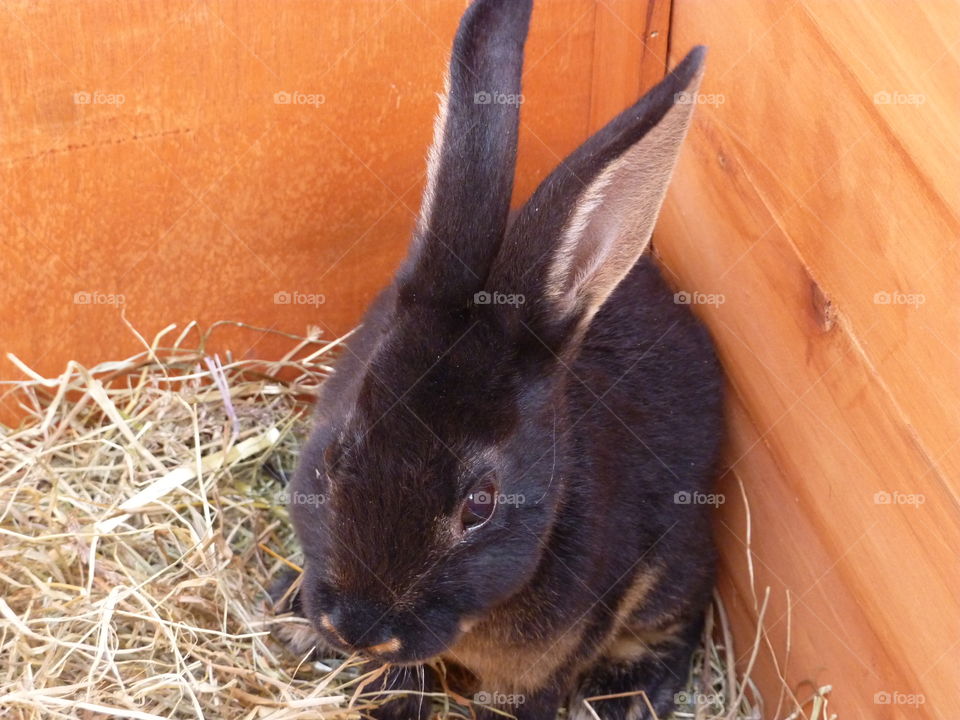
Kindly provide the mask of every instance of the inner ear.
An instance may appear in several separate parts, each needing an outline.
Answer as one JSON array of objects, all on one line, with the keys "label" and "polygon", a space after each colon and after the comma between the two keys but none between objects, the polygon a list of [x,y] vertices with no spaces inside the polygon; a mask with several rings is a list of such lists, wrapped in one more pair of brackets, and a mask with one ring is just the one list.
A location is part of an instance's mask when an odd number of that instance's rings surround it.
[{"label": "inner ear", "polygon": [[658,216],[690,117],[689,107],[675,105],[641,140],[604,168],[578,199],[558,243],[547,273],[544,292],[553,302],[556,313],[562,318],[576,317],[578,324],[587,325],[618,284],[647,248]]},{"label": "inner ear", "polygon": [[504,325],[510,332],[528,331],[551,349],[576,345],[590,321],[647,247],[689,123],[703,68],[705,48],[697,47],[662,81],[635,104],[621,113],[569,156],[540,185],[522,209],[499,251],[486,284],[487,290],[518,294],[526,299],[519,312],[506,308],[496,308]]}]

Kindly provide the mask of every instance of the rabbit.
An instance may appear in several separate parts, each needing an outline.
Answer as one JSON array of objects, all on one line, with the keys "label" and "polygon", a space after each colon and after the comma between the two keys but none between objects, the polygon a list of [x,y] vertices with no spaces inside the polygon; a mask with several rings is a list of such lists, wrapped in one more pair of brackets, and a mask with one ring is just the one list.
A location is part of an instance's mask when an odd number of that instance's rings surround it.
[{"label": "rabbit", "polygon": [[712,488],[723,432],[723,379],[710,337],[686,305],[676,302],[646,250],[690,119],[706,50],[696,46],[665,79],[566,158],[512,216],[510,207],[517,143],[523,54],[532,0],[475,0],[466,11],[457,32],[428,162],[427,181],[410,249],[391,284],[376,297],[319,394],[313,427],[291,480],[290,514],[306,562],[296,603],[324,644],[388,667],[374,691],[384,702],[370,714],[381,720],[427,718],[431,711],[420,691],[438,687],[437,666],[463,678],[479,716],[547,720],[566,704],[571,718],[591,718],[585,699],[621,694],[589,702],[602,719],[635,719],[667,714],[684,682],[714,584],[715,553],[709,505],[689,501]]}]

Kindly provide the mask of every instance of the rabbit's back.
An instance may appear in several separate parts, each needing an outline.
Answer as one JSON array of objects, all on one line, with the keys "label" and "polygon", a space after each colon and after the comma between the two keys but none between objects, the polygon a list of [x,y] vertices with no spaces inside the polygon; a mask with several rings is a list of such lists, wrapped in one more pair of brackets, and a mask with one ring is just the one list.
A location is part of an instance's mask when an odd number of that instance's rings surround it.
[{"label": "rabbit's back", "polygon": [[672,487],[679,491],[708,491],[713,481],[723,425],[721,372],[710,337],[686,304],[678,302],[648,255],[640,259],[597,314],[573,369],[577,379],[569,384],[572,419],[582,418],[582,428],[594,435],[594,447],[614,449],[618,465],[629,477],[646,476],[657,479],[654,487],[646,488],[659,499]]}]

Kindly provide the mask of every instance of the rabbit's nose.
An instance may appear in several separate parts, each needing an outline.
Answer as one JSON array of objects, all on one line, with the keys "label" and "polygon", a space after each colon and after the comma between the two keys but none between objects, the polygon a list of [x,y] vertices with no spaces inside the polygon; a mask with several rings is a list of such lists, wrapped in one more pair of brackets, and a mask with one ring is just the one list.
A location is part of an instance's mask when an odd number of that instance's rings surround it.
[{"label": "rabbit's nose", "polygon": [[399,651],[401,644],[399,639],[395,637],[390,629],[379,623],[377,617],[369,621],[359,614],[355,615],[343,613],[339,608],[321,617],[321,625],[341,642],[349,648],[377,655]]}]

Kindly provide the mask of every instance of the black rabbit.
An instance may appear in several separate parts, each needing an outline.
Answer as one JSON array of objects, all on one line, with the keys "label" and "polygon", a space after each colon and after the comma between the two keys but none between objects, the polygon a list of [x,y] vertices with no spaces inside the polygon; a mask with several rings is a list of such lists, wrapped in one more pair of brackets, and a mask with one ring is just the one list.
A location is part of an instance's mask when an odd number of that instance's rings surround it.
[{"label": "black rabbit", "polygon": [[[709,506],[695,501],[712,486],[722,432],[722,378],[709,337],[684,304],[677,303],[645,252],[687,127],[702,70],[704,50],[696,47],[661,83],[571,154],[508,223],[517,138],[522,60],[531,0],[476,0],[466,12],[455,39],[448,82],[429,159],[428,181],[410,253],[393,282],[374,302],[320,394],[316,424],[293,478],[291,513],[305,556],[305,572],[297,603],[325,642],[390,665],[382,688],[419,691],[436,658],[471,680],[477,700],[525,720],[552,719],[566,701],[574,718],[589,717],[583,698],[632,692],[632,696],[592,702],[602,718],[649,718],[642,690],[658,713],[669,712],[683,683],[713,585],[714,557]],[[393,694],[374,717],[411,719],[428,716],[428,704],[415,695]]]}]

